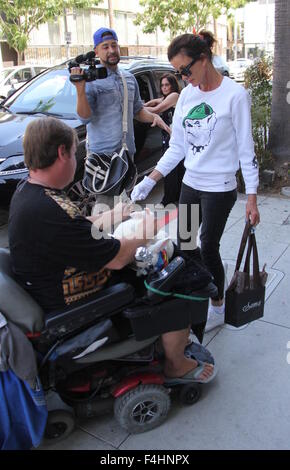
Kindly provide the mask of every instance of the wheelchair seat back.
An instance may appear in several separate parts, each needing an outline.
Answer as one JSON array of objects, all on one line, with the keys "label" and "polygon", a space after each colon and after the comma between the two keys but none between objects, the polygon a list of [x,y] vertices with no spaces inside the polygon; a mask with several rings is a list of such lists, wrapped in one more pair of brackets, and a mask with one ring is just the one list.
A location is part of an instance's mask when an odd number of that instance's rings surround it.
[{"label": "wheelchair seat back", "polygon": [[42,309],[26,291],[15,281],[11,266],[10,253],[8,249],[0,249],[0,310],[4,315],[7,320],[12,322],[15,324],[26,333],[29,332],[33,333],[42,331],[44,325],[44,313]]}]

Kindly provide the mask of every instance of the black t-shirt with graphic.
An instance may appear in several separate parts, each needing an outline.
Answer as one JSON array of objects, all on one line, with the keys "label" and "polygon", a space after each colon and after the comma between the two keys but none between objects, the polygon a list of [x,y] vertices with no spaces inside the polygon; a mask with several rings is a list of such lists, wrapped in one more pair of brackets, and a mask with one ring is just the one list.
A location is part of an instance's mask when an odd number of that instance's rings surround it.
[{"label": "black t-shirt with graphic", "polygon": [[17,280],[43,308],[47,312],[61,309],[75,301],[79,301],[99,291],[111,276],[111,271],[103,267],[116,256],[120,248],[119,240],[102,238],[98,239],[93,238],[91,234],[92,223],[81,215],[78,208],[66,195],[63,191],[48,188],[25,181],[18,185],[11,202],[9,218],[9,238],[12,266]]}]

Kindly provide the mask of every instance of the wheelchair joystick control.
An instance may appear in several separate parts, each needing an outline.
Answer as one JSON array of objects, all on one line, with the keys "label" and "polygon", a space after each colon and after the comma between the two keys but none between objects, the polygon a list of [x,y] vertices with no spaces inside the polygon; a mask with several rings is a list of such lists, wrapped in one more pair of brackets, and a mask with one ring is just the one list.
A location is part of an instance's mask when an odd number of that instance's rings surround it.
[{"label": "wheelchair joystick control", "polygon": [[[182,257],[178,256],[172,260],[168,265],[168,266],[164,268],[147,283],[151,288],[159,290],[164,292],[168,292],[173,287],[177,274],[184,269],[185,265],[185,261]],[[151,298],[157,294],[149,290],[147,295]]]}]

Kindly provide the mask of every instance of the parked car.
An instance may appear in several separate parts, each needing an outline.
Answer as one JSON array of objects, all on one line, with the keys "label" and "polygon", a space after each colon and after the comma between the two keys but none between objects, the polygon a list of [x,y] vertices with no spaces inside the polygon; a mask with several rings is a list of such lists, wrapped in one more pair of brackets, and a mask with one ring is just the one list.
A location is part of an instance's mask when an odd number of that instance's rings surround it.
[{"label": "parked car", "polygon": [[223,58],[223,57],[213,54],[212,61],[213,64],[217,71],[218,70],[222,75],[226,76],[229,76],[229,68],[226,62]]},{"label": "parked car", "polygon": [[22,66],[16,66],[12,67],[4,68],[0,70],[0,98],[6,98],[10,94],[12,94],[15,90],[19,88],[26,82],[47,68],[44,66],[32,66],[24,65]]},{"label": "parked car", "polygon": [[[5,196],[9,200],[19,180],[27,176],[28,171],[24,164],[22,140],[26,127],[31,120],[43,116],[52,116],[60,119],[77,131],[80,143],[77,152],[77,164],[76,180],[82,179],[85,153],[86,128],[76,116],[76,90],[68,78],[67,62],[49,69],[33,79],[0,104],[0,199]],[[136,149],[135,160],[139,177],[149,173],[155,166],[162,155],[162,138],[160,128],[135,121],[134,126]],[[158,97],[160,77],[166,72],[172,72],[173,68],[169,63],[150,59],[128,59],[121,60],[120,66],[134,74],[139,85],[141,99],[145,102]],[[184,82],[180,79],[180,87],[184,87]]]},{"label": "parked car", "polygon": [[233,61],[229,62],[230,76],[233,79],[238,82],[243,82],[244,80],[244,74],[247,68],[252,65],[253,61],[250,59],[244,58],[240,58],[235,61]]}]

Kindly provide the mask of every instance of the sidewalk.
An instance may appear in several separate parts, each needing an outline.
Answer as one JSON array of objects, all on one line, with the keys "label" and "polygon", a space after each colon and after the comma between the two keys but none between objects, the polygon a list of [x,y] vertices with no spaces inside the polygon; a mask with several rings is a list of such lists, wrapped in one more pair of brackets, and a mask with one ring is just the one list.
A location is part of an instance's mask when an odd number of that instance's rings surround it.
[{"label": "sidewalk", "polygon": [[[267,263],[266,269],[269,274],[266,293],[265,317],[241,329],[233,329],[228,326],[218,328],[205,335],[205,343],[212,352],[219,367],[219,373],[215,381],[203,387],[203,395],[199,402],[189,408],[173,401],[171,410],[165,423],[152,431],[139,435],[131,435],[118,426],[112,415],[92,419],[79,422],[74,432],[65,440],[54,446],[40,447],[44,449],[132,450],[136,449],[151,450],[214,449],[290,449],[289,433],[290,413],[289,401],[290,377],[290,199],[261,196],[258,199],[262,222],[256,232],[260,261],[260,265]],[[228,278],[232,274],[244,223],[246,198],[240,195],[228,221],[222,240],[221,249],[222,258],[229,263]],[[289,365],[286,361],[289,353]]]}]

